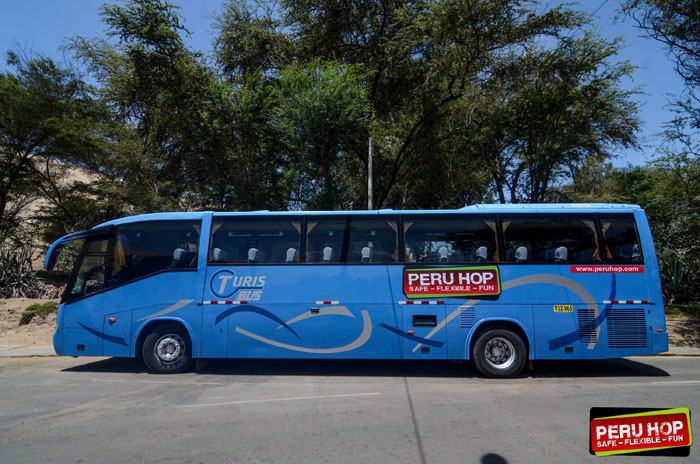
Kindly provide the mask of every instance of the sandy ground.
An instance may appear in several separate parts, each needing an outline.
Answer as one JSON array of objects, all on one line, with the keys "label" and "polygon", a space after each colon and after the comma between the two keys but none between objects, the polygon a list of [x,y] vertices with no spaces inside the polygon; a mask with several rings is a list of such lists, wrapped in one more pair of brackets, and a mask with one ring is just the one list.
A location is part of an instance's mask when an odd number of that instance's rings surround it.
[{"label": "sandy ground", "polygon": [[669,337],[669,344],[673,346],[696,347],[700,347],[700,317],[696,316],[683,315],[673,316],[667,315],[666,320]]},{"label": "sandy ground", "polygon": [[[51,301],[44,299],[34,299],[19,298],[15,299],[0,299],[0,345],[52,345],[52,337],[56,327],[55,313],[44,318],[36,316],[29,325],[19,326],[20,318],[26,307],[33,303]],[[677,316],[667,316],[667,327],[669,334],[669,341],[671,346],[700,347],[700,317],[684,315]]]},{"label": "sandy ground", "polygon": [[56,327],[55,313],[50,315],[45,318],[39,317],[35,317],[29,325],[19,326],[19,322],[22,314],[27,307],[34,303],[41,303],[53,300],[41,299],[13,298],[15,299],[0,299],[0,345],[48,345],[52,344],[52,337]]}]

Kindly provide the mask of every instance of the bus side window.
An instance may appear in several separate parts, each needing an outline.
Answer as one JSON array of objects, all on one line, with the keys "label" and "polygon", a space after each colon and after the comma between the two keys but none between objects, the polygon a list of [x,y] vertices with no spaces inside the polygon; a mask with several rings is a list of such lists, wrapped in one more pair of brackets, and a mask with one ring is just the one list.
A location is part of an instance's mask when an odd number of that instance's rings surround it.
[{"label": "bus side window", "polygon": [[392,263],[398,261],[398,222],[395,216],[375,216],[349,215],[342,216],[310,217],[307,223],[307,262],[318,263]]},{"label": "bus side window", "polygon": [[300,249],[301,229],[301,219],[297,217],[251,216],[215,216],[212,226],[208,264],[276,264],[295,263],[300,260],[296,250]]},{"label": "bus side window", "polygon": [[599,214],[599,219],[604,238],[605,260],[609,262],[620,263],[643,263],[643,258],[635,221],[632,214]]},{"label": "bus side window", "polygon": [[168,220],[170,221],[148,221],[125,224],[116,228],[114,247],[109,282],[114,285],[121,284],[165,270],[196,270],[201,223],[197,221]]},{"label": "bus side window", "polygon": [[600,247],[595,225],[595,221],[593,215],[579,215],[553,214],[548,216],[543,214],[515,214],[502,216],[501,221],[507,262],[524,263],[583,263],[600,262]]},{"label": "bus side window", "polygon": [[447,216],[428,214],[424,215],[410,215],[404,216],[404,234],[406,246],[406,261],[417,263],[482,263],[497,262],[499,258],[497,230],[495,217],[471,215],[451,215]]}]

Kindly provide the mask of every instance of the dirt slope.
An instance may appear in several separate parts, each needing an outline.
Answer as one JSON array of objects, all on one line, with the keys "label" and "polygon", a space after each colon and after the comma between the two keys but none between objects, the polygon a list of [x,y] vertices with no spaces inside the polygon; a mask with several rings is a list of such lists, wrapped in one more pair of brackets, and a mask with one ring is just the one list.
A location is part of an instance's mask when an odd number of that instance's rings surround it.
[{"label": "dirt slope", "polygon": [[52,344],[52,337],[56,327],[55,313],[44,318],[40,317],[35,317],[29,325],[19,326],[19,322],[22,314],[27,307],[34,303],[42,303],[48,301],[56,301],[58,300],[38,299],[15,298],[13,299],[0,299],[0,345],[48,345]]}]

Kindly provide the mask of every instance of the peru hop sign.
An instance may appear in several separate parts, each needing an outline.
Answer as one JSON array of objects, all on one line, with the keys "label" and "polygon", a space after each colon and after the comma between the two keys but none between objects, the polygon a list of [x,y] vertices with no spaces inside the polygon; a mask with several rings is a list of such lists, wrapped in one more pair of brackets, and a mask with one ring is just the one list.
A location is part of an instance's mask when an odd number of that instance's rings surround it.
[{"label": "peru hop sign", "polygon": [[[647,410],[624,414],[626,408],[616,410],[609,408],[592,408],[590,426],[590,453],[600,456],[633,453],[646,454],[688,456],[692,438],[690,422],[690,412],[688,408],[681,408],[661,410]],[[613,411],[623,414],[608,415]]]},{"label": "peru hop sign", "polygon": [[421,268],[404,268],[403,287],[404,294],[410,299],[419,298],[454,297],[489,296],[495,296],[500,295],[501,289],[499,271],[497,266],[467,266],[463,267]]}]

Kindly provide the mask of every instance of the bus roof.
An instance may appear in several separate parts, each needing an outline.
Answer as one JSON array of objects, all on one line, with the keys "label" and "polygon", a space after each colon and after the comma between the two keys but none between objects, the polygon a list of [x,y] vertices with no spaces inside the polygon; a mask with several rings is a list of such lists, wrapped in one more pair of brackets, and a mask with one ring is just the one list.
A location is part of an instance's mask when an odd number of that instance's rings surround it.
[{"label": "bus roof", "polygon": [[[565,203],[551,203],[547,204],[479,204],[468,206],[458,209],[430,210],[394,210],[390,209],[376,210],[330,211],[271,211],[267,210],[239,212],[214,212],[213,214],[218,217],[234,216],[277,215],[314,215],[375,214],[379,215],[388,214],[420,214],[439,213],[452,214],[456,213],[519,212],[559,212],[563,213],[578,212],[599,212],[626,211],[642,209],[637,205],[593,203],[579,204]],[[200,220],[206,212],[164,212],[139,215],[112,220],[96,226],[92,229],[98,229],[114,225],[119,225],[144,221],[163,220]]]}]

